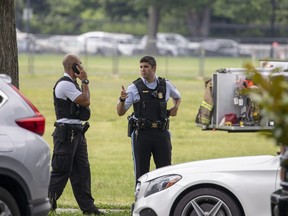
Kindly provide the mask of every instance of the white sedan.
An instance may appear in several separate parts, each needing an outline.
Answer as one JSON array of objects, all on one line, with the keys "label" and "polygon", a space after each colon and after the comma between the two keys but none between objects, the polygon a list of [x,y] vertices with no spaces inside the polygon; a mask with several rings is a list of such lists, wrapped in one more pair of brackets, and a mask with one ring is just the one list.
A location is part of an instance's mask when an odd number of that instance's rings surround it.
[{"label": "white sedan", "polygon": [[137,185],[135,191],[135,204],[133,204],[133,216],[271,216],[270,199],[272,193],[280,188],[280,178],[279,171],[280,167],[279,156],[253,156],[229,158],[215,159],[192,162],[169,166],[149,172],[138,179]]}]

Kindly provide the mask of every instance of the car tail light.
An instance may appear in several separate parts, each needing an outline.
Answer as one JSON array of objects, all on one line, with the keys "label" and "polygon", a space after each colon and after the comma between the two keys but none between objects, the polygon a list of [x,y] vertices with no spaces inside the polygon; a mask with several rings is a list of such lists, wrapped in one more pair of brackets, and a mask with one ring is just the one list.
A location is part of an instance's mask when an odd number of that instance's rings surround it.
[{"label": "car tail light", "polygon": [[35,115],[33,116],[20,119],[17,119],[16,122],[19,126],[35,133],[40,134],[38,135],[43,135],[45,131],[45,118],[33,104],[18,90],[15,86],[11,85],[12,87],[24,100],[32,109],[35,113]]},{"label": "car tail light", "polygon": [[45,131],[45,119],[41,114],[39,115],[37,114],[36,116],[28,118],[20,119],[16,120],[16,123],[21,127],[31,131],[40,135],[43,135]]}]

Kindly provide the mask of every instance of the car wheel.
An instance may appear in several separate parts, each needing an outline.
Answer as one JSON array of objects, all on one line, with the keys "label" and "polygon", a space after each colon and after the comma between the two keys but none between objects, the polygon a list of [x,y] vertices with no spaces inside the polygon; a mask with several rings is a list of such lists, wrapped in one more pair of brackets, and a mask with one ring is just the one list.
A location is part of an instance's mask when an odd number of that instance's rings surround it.
[{"label": "car wheel", "polygon": [[199,188],[201,189],[194,190],[190,192],[186,195],[177,203],[173,216],[230,216],[242,216],[241,212],[238,206],[235,202],[230,196],[219,190],[211,188]]},{"label": "car wheel", "polygon": [[0,215],[15,216],[20,216],[20,214],[17,203],[16,202],[12,195],[5,189],[1,187],[0,188]]}]

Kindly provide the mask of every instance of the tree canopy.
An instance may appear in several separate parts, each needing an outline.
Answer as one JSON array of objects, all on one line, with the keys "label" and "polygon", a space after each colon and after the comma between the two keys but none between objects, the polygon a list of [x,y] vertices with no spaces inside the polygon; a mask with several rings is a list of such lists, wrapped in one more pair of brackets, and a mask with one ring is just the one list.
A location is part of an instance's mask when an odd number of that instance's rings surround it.
[{"label": "tree canopy", "polygon": [[[217,35],[221,32],[213,31],[210,27],[237,29],[231,32],[236,35],[239,34],[245,36],[268,36],[263,30],[269,31],[270,36],[285,37],[285,32],[288,21],[288,2],[285,0],[256,0],[252,1],[246,0],[196,0],[192,1],[182,0],[175,1],[171,0],[148,0],[144,1],[138,0],[88,0],[84,1],[76,0],[72,1],[66,0],[61,1],[51,0],[34,0],[30,2],[33,10],[33,18],[31,21],[31,33],[46,34],[77,34],[89,31],[97,30],[102,31],[115,31],[135,34],[140,35],[146,34],[154,28],[163,31],[172,31],[180,33],[187,36],[204,37]],[[24,30],[25,22],[21,19],[24,7],[27,7],[25,0],[15,0],[16,6],[17,27]],[[151,27],[148,23],[151,16],[151,8],[157,4],[157,9],[153,12],[160,13],[153,18],[158,17]],[[222,33],[228,35],[232,33],[227,31]]]}]

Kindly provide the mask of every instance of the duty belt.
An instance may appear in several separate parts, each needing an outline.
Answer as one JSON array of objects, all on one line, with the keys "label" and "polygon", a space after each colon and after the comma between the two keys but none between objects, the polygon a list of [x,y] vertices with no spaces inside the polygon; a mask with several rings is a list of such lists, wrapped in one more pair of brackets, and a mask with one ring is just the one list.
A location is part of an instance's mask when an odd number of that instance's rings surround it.
[{"label": "duty belt", "polygon": [[87,131],[90,126],[89,122],[85,122],[85,124],[73,124],[61,123],[55,122],[54,125],[56,127],[64,127],[68,130],[72,130],[76,132],[82,132],[83,134]]},{"label": "duty belt", "polygon": [[138,119],[138,125],[137,125],[140,130],[147,129],[160,129],[165,130],[169,129],[169,120],[167,117],[167,119],[156,121],[147,120],[143,119]]}]

